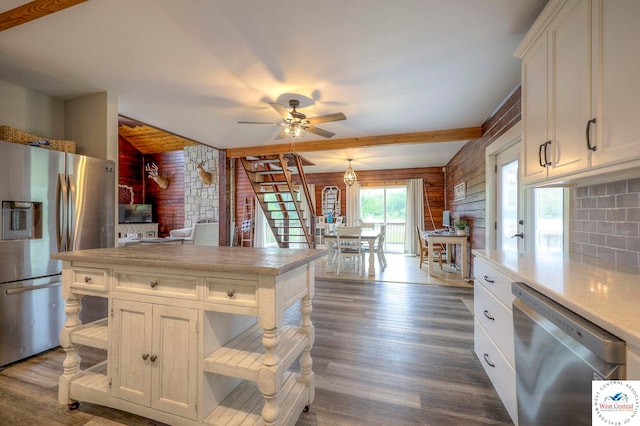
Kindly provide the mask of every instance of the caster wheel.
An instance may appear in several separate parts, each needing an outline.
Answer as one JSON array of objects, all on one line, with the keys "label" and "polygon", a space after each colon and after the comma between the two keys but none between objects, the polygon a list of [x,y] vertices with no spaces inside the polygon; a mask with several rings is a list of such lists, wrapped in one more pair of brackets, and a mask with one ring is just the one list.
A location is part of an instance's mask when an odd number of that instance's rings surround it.
[{"label": "caster wheel", "polygon": [[75,401],[69,404],[68,403],[69,410],[75,410],[79,408],[80,404],[80,402],[79,401]]},{"label": "caster wheel", "polygon": [[309,411],[310,407],[309,405],[306,405],[303,410],[304,413],[305,411],[305,413]]}]

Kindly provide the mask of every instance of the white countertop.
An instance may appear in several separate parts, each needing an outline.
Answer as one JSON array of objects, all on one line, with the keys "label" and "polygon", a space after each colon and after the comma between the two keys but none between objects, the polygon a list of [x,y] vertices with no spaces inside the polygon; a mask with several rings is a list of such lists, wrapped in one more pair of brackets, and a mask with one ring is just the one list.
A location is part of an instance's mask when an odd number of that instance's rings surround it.
[{"label": "white countertop", "polygon": [[539,254],[522,254],[489,250],[473,250],[473,254],[489,262],[499,271],[515,280],[521,281],[543,294],[634,346],[640,348],[640,269],[619,264],[591,257],[574,254],[547,253]]}]

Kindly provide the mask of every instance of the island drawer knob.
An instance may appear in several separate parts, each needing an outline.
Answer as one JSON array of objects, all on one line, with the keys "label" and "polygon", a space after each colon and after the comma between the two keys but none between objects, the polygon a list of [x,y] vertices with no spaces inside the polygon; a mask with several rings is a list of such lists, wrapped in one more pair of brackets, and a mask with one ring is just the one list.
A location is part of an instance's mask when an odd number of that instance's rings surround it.
[{"label": "island drawer knob", "polygon": [[143,354],[142,353],[142,358],[143,360],[147,360],[147,359],[149,356],[149,354],[145,354],[147,353]]},{"label": "island drawer knob", "polygon": [[156,288],[158,285],[158,281],[156,280],[152,281],[150,284],[151,288]]},{"label": "island drawer knob", "polygon": [[228,297],[231,298],[235,295],[235,290],[233,289],[229,289],[227,292]]},{"label": "island drawer knob", "polygon": [[155,355],[151,355],[150,358],[151,362],[155,362],[157,360],[157,356]]},{"label": "island drawer knob", "polygon": [[91,277],[87,276],[84,277],[84,282],[87,283],[91,282],[92,278],[91,280]]}]

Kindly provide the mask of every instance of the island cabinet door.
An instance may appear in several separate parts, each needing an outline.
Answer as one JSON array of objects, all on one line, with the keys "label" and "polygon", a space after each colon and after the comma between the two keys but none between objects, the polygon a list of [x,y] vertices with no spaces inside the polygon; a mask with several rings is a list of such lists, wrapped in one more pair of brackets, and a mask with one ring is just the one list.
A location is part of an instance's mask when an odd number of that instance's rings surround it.
[{"label": "island cabinet door", "polygon": [[177,307],[114,299],[112,304],[113,308],[112,347],[112,396],[186,418],[196,419],[198,356],[197,310]]},{"label": "island cabinet door", "polygon": [[119,398],[145,406],[150,406],[151,396],[150,392],[151,386],[151,367],[152,309],[152,304],[125,301],[114,299],[112,305],[113,310],[112,333],[112,347],[111,360],[113,378],[112,383],[112,395]]},{"label": "island cabinet door", "polygon": [[187,418],[196,419],[198,368],[198,355],[197,310],[160,305],[153,305],[153,320],[152,353],[156,358],[151,364],[152,377],[151,404],[152,408],[178,415]]}]

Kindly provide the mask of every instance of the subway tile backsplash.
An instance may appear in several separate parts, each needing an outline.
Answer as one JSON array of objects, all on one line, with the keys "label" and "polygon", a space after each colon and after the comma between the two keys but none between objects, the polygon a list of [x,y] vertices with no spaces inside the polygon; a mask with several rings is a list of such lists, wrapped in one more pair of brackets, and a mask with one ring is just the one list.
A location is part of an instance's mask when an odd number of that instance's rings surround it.
[{"label": "subway tile backsplash", "polygon": [[572,189],[572,197],[571,216],[572,220],[571,243],[571,251],[577,253],[609,260],[633,266],[640,266],[640,178],[580,187]]}]

